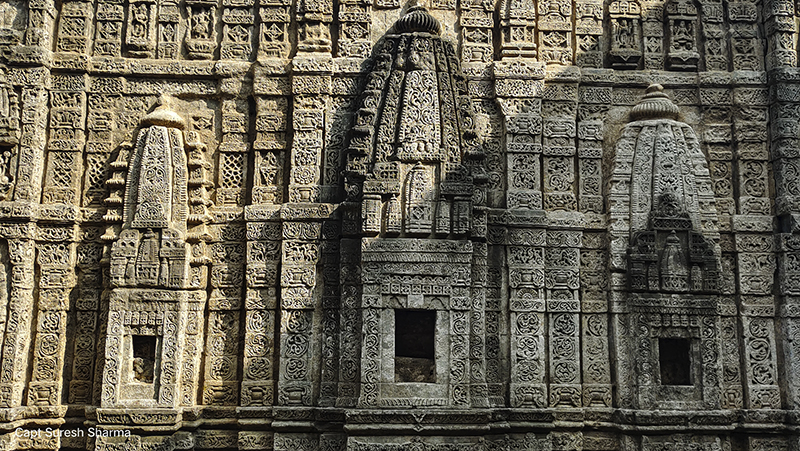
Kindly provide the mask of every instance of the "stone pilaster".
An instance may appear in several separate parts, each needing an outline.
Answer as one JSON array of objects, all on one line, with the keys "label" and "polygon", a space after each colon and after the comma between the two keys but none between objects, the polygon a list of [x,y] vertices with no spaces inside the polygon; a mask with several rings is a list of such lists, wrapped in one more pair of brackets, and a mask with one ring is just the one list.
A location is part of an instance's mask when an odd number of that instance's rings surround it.
[{"label": "stone pilaster", "polygon": [[291,21],[290,8],[291,10],[291,1],[283,0],[276,2],[263,0],[259,0],[258,4],[259,22],[258,43],[257,58],[259,61],[271,58],[284,58],[288,56],[290,49],[290,36],[289,25]]},{"label": "stone pilaster", "polygon": [[510,365],[511,369],[510,392],[510,402],[512,407],[547,407],[546,367],[545,338],[547,329],[545,321],[544,284],[544,247],[546,243],[545,230],[540,228],[510,227],[508,240],[507,253],[510,323]]},{"label": "stone pilaster", "polygon": [[241,236],[244,228],[242,224],[233,223],[225,226],[217,227],[213,242],[209,244],[209,254],[212,264],[210,270],[210,293],[208,301],[208,323],[205,344],[206,353],[205,358],[202,397],[202,404],[231,406],[239,404],[239,358],[240,340],[242,325],[240,312],[242,307],[246,249],[245,243],[238,240]]},{"label": "stone pilaster", "polygon": [[795,3],[789,0],[774,0],[762,3],[762,15],[766,32],[767,50],[765,57],[767,70],[797,66],[797,25],[795,15]]},{"label": "stone pilaster", "polygon": [[95,34],[92,52],[93,56],[117,57],[121,56],[123,25],[124,14],[123,5],[111,0],[99,0],[96,5],[95,17],[98,19],[95,26]]},{"label": "stone pilaster", "polygon": [[73,363],[68,366],[70,381],[68,385],[67,404],[91,404],[92,400],[94,373],[98,366],[96,359],[98,349],[99,313],[103,279],[101,267],[101,261],[103,254],[103,244],[100,240],[103,231],[101,227],[83,227],[79,233],[80,241],[77,245],[76,270],[76,279],[78,291],[74,307],[69,313],[76,325],[73,340],[67,340],[67,359]]},{"label": "stone pilaster", "polygon": [[[461,3],[461,16],[459,20],[461,28],[461,64],[478,63],[487,64],[492,62],[494,50],[493,46],[494,32],[493,8],[487,3],[474,1]],[[516,22],[511,18],[523,14],[531,14],[533,11],[503,11],[503,18],[508,22]]]},{"label": "stone pilaster", "polygon": [[338,57],[359,58],[366,58],[369,54],[372,47],[372,43],[370,39],[372,24],[371,16],[372,12],[372,2],[361,0],[348,0],[340,3],[336,17],[339,28],[338,40],[336,45]]},{"label": "stone pilaster", "polygon": [[[360,259],[360,239],[350,237],[341,239],[340,246],[340,258],[339,283],[340,289],[339,330],[340,334],[339,341],[338,387],[337,406],[344,407],[354,407],[358,399],[361,379],[361,333],[362,329],[360,308],[362,295]],[[348,213],[344,213],[345,219]]]},{"label": "stone pilaster", "polygon": [[755,0],[745,0],[747,1],[729,2],[727,11],[730,35],[730,48],[732,56],[733,70],[741,70],[760,71],[764,69],[764,52],[763,37],[759,28],[758,21],[759,16],[758,12],[759,6]]},{"label": "stone pilaster", "polygon": [[67,341],[63,338],[67,333],[67,315],[70,308],[70,292],[75,283],[75,249],[74,238],[75,230],[71,227],[39,225],[39,238],[47,238],[49,242],[40,242],[37,246],[37,256],[39,284],[38,301],[34,319],[35,335],[33,339],[33,355],[31,379],[28,385],[27,405],[52,406],[61,404],[62,399],[64,360]]},{"label": "stone pilaster", "polygon": [[[9,301],[8,318],[16,318],[16,327],[6,330],[4,337],[4,343],[0,365],[0,407],[20,407],[23,403],[23,392],[26,387],[27,376],[25,369],[29,364],[29,350],[32,344],[33,321],[35,309],[34,292],[34,285],[35,241],[28,239],[31,235],[25,237],[17,235],[8,238],[8,248],[9,270],[7,274],[11,279],[10,290],[8,296]],[[33,233],[33,229],[29,228],[26,232]]]},{"label": "stone pilaster", "polygon": [[550,407],[562,406],[581,407],[583,396],[581,381],[580,335],[581,331],[579,291],[580,287],[579,268],[582,231],[565,231],[547,230],[547,244],[544,255],[546,305],[548,324],[548,360],[549,402]]},{"label": "stone pilaster", "polygon": [[591,67],[596,68],[603,67],[604,48],[607,44],[603,37],[604,32],[603,19],[604,3],[599,0],[579,0],[575,2],[575,37],[577,45],[575,51],[575,64],[581,67]]},{"label": "stone pilaster", "polygon": [[[740,300],[741,304],[741,318],[743,334],[743,345],[742,349],[744,369],[745,406],[752,409],[779,409],[782,404],[778,379],[778,369],[777,362],[779,350],[776,345],[775,297],[771,296],[742,295]],[[774,258],[774,253],[769,255]]]},{"label": "stone pilaster", "polygon": [[727,37],[728,35],[727,25],[724,20],[724,13],[723,2],[720,0],[704,1],[699,11],[702,25],[702,40],[704,44],[704,53],[705,69],[708,71],[724,71],[728,70],[730,64],[729,59],[730,51]]},{"label": "stone pilaster", "polygon": [[254,34],[254,30],[256,21],[254,8],[255,0],[246,0],[239,2],[223,2],[224,8],[221,16],[222,28],[222,36],[220,48],[220,59],[227,60],[233,60],[250,61],[254,48],[253,44]]},{"label": "stone pilaster", "polygon": [[[35,70],[18,69],[10,74],[10,80],[14,85],[23,84],[20,104],[21,118],[20,142],[26,144],[19,147],[17,176],[12,200],[22,202],[35,202],[41,194],[42,184],[42,176],[44,169],[45,154],[48,92],[42,87],[44,80],[44,73]],[[20,78],[15,81],[15,75]]]},{"label": "stone pilaster", "polygon": [[[508,382],[501,376],[508,371],[508,354],[509,344],[508,321],[503,313],[508,307],[508,296],[504,288],[509,273],[505,270],[505,246],[507,231],[506,227],[493,223],[488,226],[487,241],[487,260],[485,292],[485,316],[486,378],[490,406],[504,405],[504,401],[508,388]],[[490,221],[496,220],[492,214]]]},{"label": "stone pilaster", "polygon": [[642,2],[642,16],[643,20],[642,25],[644,70],[663,70],[665,66],[664,20],[662,3],[650,0],[646,0]]},{"label": "stone pilaster", "polygon": [[244,334],[244,352],[241,397],[240,403],[244,407],[265,407],[273,405],[275,401],[274,386],[274,369],[277,362],[276,343],[278,280],[281,251],[281,224],[276,221],[268,221],[264,219],[277,219],[277,207],[267,208],[259,211],[254,207],[248,207],[247,240],[247,256]]},{"label": "stone pilaster", "polygon": [[602,269],[608,260],[603,233],[584,231],[582,235],[582,247],[580,251],[581,306],[581,363],[583,390],[583,407],[612,407],[611,367],[611,349],[609,341],[611,325],[606,293],[608,273]]},{"label": "stone pilaster", "polygon": [[84,127],[86,108],[86,79],[80,75],[71,76],[61,75],[56,77],[60,90],[50,91],[50,112],[49,123],[48,160],[43,197],[44,202],[53,204],[80,205],[78,190],[81,182],[80,177],[81,172],[83,152],[85,144]]},{"label": "stone pilaster", "polygon": [[341,320],[339,316],[341,309],[340,274],[340,244],[341,238],[339,221],[330,220],[322,223],[320,250],[321,261],[319,267],[321,274],[322,288],[321,292],[322,302],[322,327],[321,331],[322,339],[320,354],[322,361],[320,367],[320,405],[329,406],[335,406],[338,392],[340,336]]},{"label": "stone pilaster", "polygon": [[315,403],[319,393],[321,326],[321,274],[319,274],[322,215],[330,214],[330,210],[324,205],[303,204],[287,206],[282,210],[282,244],[280,278],[281,296],[280,361],[277,404],[288,406],[309,406]]}]

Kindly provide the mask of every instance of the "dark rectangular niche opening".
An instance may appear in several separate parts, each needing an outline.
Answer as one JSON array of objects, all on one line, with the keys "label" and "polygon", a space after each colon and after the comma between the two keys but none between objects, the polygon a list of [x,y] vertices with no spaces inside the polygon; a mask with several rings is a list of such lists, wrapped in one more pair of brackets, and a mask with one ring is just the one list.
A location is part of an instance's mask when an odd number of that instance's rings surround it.
[{"label": "dark rectangular niche opening", "polygon": [[661,380],[661,385],[692,385],[691,375],[690,340],[683,338],[659,338],[659,357]]},{"label": "dark rectangular niche opening", "polygon": [[436,310],[402,310],[396,309],[395,314],[395,382],[411,382],[432,383],[436,382],[435,371],[435,358],[434,343],[436,324]]},{"label": "dark rectangular niche opening", "polygon": [[132,335],[133,361],[133,378],[136,382],[149,383],[153,383],[154,379],[154,372],[156,357],[156,336],[151,336]]}]

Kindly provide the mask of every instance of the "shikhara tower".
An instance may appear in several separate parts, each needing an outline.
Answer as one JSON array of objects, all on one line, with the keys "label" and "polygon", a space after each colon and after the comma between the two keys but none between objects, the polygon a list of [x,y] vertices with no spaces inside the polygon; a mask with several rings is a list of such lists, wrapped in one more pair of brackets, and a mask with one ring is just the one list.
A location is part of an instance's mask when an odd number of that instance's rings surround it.
[{"label": "shikhara tower", "polygon": [[[518,0],[403,3],[397,0],[0,0],[0,450],[311,450],[797,451],[800,400],[800,108],[796,4],[787,0]],[[62,431],[91,427],[95,434],[33,434],[44,427]]]}]

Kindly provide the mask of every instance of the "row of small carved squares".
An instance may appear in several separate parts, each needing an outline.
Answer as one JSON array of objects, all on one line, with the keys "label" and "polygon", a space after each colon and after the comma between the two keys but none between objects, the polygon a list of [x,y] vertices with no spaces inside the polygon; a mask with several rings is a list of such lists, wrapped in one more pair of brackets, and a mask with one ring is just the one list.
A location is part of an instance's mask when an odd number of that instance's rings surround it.
[{"label": "row of small carved squares", "polygon": [[[158,39],[158,57],[176,57],[181,28],[185,28],[186,44],[189,55],[195,57],[208,57],[216,48],[216,31],[212,25],[216,20],[217,8],[204,2],[196,5],[188,4],[186,9],[189,19],[187,25],[181,22],[177,4],[164,3],[156,14],[156,4],[139,3],[126,9],[120,6],[109,4],[98,4],[98,16],[103,20],[98,28],[96,40],[106,46],[101,52],[119,53],[119,43],[122,39],[122,22],[126,11],[128,18],[126,23],[125,42],[131,56],[152,56]],[[222,10],[223,34],[223,57],[248,57],[252,50],[246,47],[250,40],[255,19],[252,8],[226,8]],[[93,11],[91,6],[76,2],[67,4],[62,10],[59,31],[59,46],[68,51],[80,51],[86,47],[85,25]],[[638,13],[634,8],[627,16],[612,15],[612,19],[625,25],[615,27],[612,41],[617,47],[627,50],[640,44],[631,41],[642,32],[634,29],[640,25]],[[550,2],[540,2],[538,23],[542,29],[554,28],[560,30],[562,21],[571,26],[571,8],[549,8]],[[680,36],[685,35],[688,42],[696,38],[695,31],[686,27],[696,27],[697,13],[675,16],[673,35]],[[602,10],[597,14],[598,5],[593,2],[585,2],[578,5],[579,31],[583,30],[587,24],[602,21]],[[262,14],[262,38],[266,41],[280,39],[286,32],[287,17],[283,18],[283,27],[276,30],[275,25],[281,20]],[[739,9],[731,11],[736,20],[753,20],[748,13],[741,15]],[[689,44],[674,37],[673,48],[683,49]],[[547,49],[544,41],[541,46],[541,56],[548,58],[553,49]],[[708,44],[709,64],[713,64],[714,51]],[[591,53],[591,45],[581,43],[586,56]],[[378,7],[397,7],[392,0],[383,6],[379,0]],[[431,7],[450,8],[449,3],[439,4],[434,3]],[[715,41],[716,36],[707,32],[710,43]],[[314,5],[311,10],[318,10],[321,5]],[[537,18],[533,14],[530,19],[536,23]],[[704,9],[704,14],[710,14],[712,10]],[[745,47],[733,46],[740,51]],[[303,4],[301,10],[311,6]],[[714,24],[706,24],[707,29]]]}]

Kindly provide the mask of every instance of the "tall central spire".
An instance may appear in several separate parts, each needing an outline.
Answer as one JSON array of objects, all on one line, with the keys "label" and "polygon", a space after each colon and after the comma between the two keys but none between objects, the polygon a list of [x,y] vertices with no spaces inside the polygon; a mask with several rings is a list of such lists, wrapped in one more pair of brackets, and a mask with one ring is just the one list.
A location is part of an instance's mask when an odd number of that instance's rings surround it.
[{"label": "tall central spire", "polygon": [[421,6],[412,6],[374,52],[374,66],[368,76],[365,89],[360,99],[349,143],[347,164],[348,193],[363,193],[362,215],[365,219],[363,230],[366,235],[384,234],[417,236],[462,234],[468,229],[469,205],[476,162],[482,158],[481,145],[474,130],[475,121],[465,79],[452,44],[440,38],[441,24]]}]

